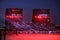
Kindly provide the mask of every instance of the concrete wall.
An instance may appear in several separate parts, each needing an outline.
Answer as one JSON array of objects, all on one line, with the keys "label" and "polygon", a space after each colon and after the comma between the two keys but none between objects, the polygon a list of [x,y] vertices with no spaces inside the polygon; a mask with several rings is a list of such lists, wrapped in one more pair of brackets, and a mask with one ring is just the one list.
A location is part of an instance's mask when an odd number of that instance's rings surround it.
[{"label": "concrete wall", "polygon": [[0,20],[0,24],[1,26],[3,22],[4,23],[5,10],[7,8],[22,8],[23,9],[24,19],[26,21],[30,22],[32,18],[32,9],[36,8],[39,9],[50,9],[51,17],[52,22],[57,23],[55,24],[60,24],[60,18],[59,20],[60,16],[60,13],[59,15],[60,11],[59,9],[60,9],[59,1],[60,2],[59,0],[0,0],[0,18],[1,16]]}]

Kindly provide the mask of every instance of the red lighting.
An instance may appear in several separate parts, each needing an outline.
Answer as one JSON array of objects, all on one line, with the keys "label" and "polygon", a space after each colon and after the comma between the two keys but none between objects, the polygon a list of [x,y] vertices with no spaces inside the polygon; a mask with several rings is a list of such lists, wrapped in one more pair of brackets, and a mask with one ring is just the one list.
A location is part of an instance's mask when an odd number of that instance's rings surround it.
[{"label": "red lighting", "polygon": [[36,22],[44,24],[45,23],[49,23],[50,21],[50,10],[48,9],[33,9],[33,16],[32,20],[35,24]]},{"label": "red lighting", "polygon": [[42,15],[35,15],[34,17],[35,19],[34,20],[43,24],[44,23],[50,20],[48,20],[49,18],[49,16],[44,14],[45,15],[40,14]]},{"label": "red lighting", "polygon": [[19,16],[19,18],[22,18],[22,16]]},{"label": "red lighting", "polygon": [[41,19],[42,17],[43,16],[38,16],[38,19]]},{"label": "red lighting", "polygon": [[46,18],[47,18],[47,16],[43,17]]},{"label": "red lighting", "polygon": [[34,17],[37,18],[37,16]]},{"label": "red lighting", "polygon": [[5,16],[8,18],[10,16]]},{"label": "red lighting", "polygon": [[47,19],[49,17],[47,16],[42,16],[38,15],[40,16],[35,16],[35,18],[40,19]]},{"label": "red lighting", "polygon": [[40,19],[44,18],[42,17],[44,16],[35,16],[35,18]]},{"label": "red lighting", "polygon": [[6,17],[11,19],[14,18],[22,18],[22,16],[13,16],[9,15],[11,16],[6,16]]},{"label": "red lighting", "polygon": [[14,17],[12,16],[6,16],[6,17],[11,19],[12,18]]},{"label": "red lighting", "polygon": [[13,16],[8,16],[11,18],[13,18]]},{"label": "red lighting", "polygon": [[16,13],[16,10],[14,9],[12,9],[12,12]]},{"label": "red lighting", "polygon": [[[25,40],[60,40],[60,34],[19,34],[16,36],[17,35],[10,32],[12,35],[8,35],[7,33],[6,40],[10,40],[8,39],[13,40],[17,40],[15,39],[20,40],[22,40],[20,39]],[[14,37],[14,38],[13,39],[13,37]]]},{"label": "red lighting", "polygon": [[42,16],[35,16],[35,18],[39,18],[38,19],[42,18]]}]

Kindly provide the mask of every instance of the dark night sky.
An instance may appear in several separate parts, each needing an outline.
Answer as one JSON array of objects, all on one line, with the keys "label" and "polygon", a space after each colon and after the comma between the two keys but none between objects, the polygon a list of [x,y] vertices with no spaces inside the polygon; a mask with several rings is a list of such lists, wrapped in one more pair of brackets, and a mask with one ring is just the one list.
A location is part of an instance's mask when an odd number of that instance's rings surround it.
[{"label": "dark night sky", "polygon": [[24,19],[26,21],[30,22],[32,18],[32,9],[36,8],[37,9],[50,9],[51,17],[52,22],[57,23],[55,24],[60,24],[60,6],[59,2],[60,2],[59,0],[0,0],[0,18],[1,16],[0,20],[0,24],[1,26],[3,22],[4,24],[4,20],[5,18],[4,19],[5,13],[5,9],[8,8],[22,8],[23,9]]}]

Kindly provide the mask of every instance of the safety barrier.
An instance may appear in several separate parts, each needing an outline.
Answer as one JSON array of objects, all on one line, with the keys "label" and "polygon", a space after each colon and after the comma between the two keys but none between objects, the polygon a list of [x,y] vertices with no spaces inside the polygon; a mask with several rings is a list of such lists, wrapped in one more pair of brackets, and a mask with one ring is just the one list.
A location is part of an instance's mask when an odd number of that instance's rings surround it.
[{"label": "safety barrier", "polygon": [[17,32],[19,34],[56,34],[60,33],[60,31],[8,31],[5,33],[10,34],[15,34]]}]

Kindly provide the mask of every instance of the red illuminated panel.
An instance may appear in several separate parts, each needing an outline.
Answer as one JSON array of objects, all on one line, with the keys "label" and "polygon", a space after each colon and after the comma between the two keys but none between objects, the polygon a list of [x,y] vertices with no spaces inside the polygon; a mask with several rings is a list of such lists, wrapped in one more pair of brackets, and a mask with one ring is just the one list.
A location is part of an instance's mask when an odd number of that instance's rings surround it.
[{"label": "red illuminated panel", "polygon": [[[18,20],[23,20],[23,9],[17,8],[7,8],[6,11],[5,15],[6,21],[5,24],[8,25],[9,23],[8,24],[9,21],[10,19],[11,23],[12,21],[15,22],[21,22]],[[9,20],[8,21],[7,20],[8,18]]]},{"label": "red illuminated panel", "polygon": [[14,8],[12,8],[8,9],[10,8],[6,9],[6,17],[11,18],[17,18],[15,17],[19,18],[22,18],[23,20],[23,16],[22,9]]},{"label": "red illuminated panel", "polygon": [[49,20],[50,20],[50,16],[49,9],[33,9],[33,16],[32,21],[35,22],[41,22],[39,23],[45,22]]}]

